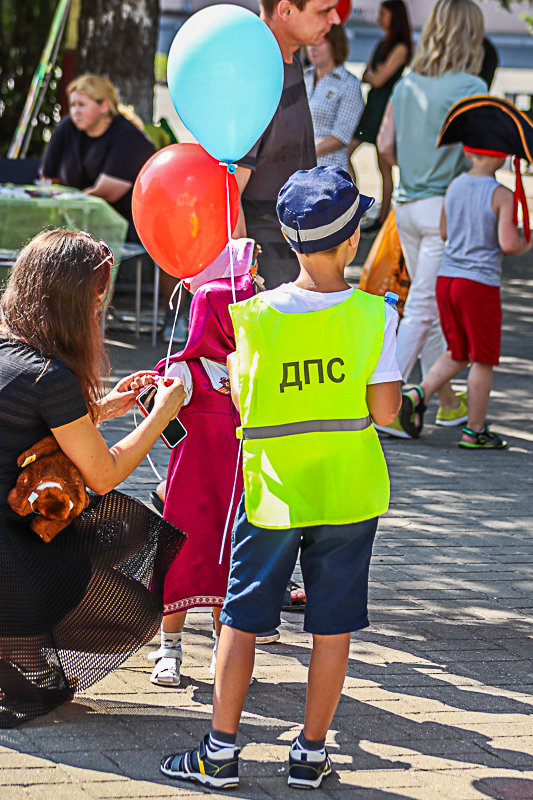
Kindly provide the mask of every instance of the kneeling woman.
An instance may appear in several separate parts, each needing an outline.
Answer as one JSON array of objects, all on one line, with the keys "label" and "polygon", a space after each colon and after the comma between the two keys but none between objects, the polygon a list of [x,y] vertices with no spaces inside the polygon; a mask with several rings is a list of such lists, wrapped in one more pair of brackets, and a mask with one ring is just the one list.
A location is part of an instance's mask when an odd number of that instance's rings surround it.
[{"label": "kneeling woman", "polygon": [[[46,713],[101,678],[152,638],[159,626],[164,574],[183,543],[184,535],[135,500],[112,490],[137,467],[167,424],[178,413],[185,396],[181,380],[159,381],[153,411],[137,428],[109,449],[95,425],[103,420],[122,415],[132,407],[141,388],[154,381],[155,372],[141,372],[122,379],[112,391],[102,397],[100,379],[106,360],[98,318],[109,287],[112,253],[88,234],[56,229],[39,234],[19,253],[0,303],[0,727],[10,727]],[[10,509],[6,498],[18,478],[17,456],[50,432],[81,473],[87,487],[96,493],[83,513],[47,544],[30,529],[29,517],[20,517]]]}]

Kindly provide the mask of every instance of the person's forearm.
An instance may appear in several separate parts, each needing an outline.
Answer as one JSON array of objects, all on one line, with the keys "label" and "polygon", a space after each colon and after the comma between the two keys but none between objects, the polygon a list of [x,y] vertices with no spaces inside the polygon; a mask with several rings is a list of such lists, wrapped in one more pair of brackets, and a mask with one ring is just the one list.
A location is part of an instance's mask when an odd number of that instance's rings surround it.
[{"label": "person's forearm", "polygon": [[315,141],[316,153],[317,157],[325,155],[347,146],[347,145],[332,134],[329,134]]},{"label": "person's forearm", "polygon": [[246,223],[242,207],[242,203],[240,203],[238,220],[232,235],[234,239],[242,238],[246,238],[247,234]]}]

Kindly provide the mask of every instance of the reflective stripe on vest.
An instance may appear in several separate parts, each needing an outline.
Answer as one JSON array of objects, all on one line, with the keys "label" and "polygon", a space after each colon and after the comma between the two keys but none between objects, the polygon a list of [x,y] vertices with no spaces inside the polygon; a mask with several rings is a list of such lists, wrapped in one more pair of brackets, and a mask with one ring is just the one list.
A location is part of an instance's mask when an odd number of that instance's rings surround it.
[{"label": "reflective stripe on vest", "polygon": [[261,439],[295,435],[300,434],[319,432],[358,431],[363,430],[371,425],[371,419],[369,415],[363,418],[349,419],[323,420],[314,420],[268,426],[242,428],[242,439]]}]

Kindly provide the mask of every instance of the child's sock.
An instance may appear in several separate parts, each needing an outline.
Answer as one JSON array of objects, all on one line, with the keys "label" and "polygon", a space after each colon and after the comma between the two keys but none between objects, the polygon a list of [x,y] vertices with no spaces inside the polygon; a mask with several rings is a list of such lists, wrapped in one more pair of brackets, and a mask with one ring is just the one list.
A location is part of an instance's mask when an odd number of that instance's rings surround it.
[{"label": "child's sock", "polygon": [[236,734],[231,734],[211,728],[206,747],[207,755],[211,758],[217,759],[226,758],[231,758],[237,754],[236,741]]},{"label": "child's sock", "polygon": [[161,647],[164,648],[177,649],[181,649],[182,632],[171,633],[164,631],[161,627]]},{"label": "child's sock", "polygon": [[305,737],[302,730],[299,735],[294,741],[292,746],[292,750],[298,752],[305,752],[308,754],[312,753],[312,760],[316,760],[326,757],[325,744],[325,738],[320,740],[310,740]]}]

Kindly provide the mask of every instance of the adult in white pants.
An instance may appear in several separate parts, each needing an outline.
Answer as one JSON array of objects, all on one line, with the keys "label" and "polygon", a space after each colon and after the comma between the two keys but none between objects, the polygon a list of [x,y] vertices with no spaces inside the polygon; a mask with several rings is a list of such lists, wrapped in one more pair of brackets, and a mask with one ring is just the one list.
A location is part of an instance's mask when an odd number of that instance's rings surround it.
[{"label": "adult in white pants", "polygon": [[[439,230],[441,212],[445,193],[450,181],[469,166],[460,145],[436,149],[436,141],[441,125],[450,107],[461,98],[487,92],[486,84],[477,76],[482,62],[483,15],[473,0],[438,0],[423,29],[409,73],[396,84],[378,136],[378,150],[389,162],[398,164],[400,174],[399,183],[395,193],[397,225],[411,283],[402,321],[398,330],[397,351],[398,363],[405,382],[420,355],[423,375],[446,348],[440,328],[435,297],[435,286],[444,245]],[[439,392],[440,407],[449,409],[458,407],[460,401],[447,383]]]}]

